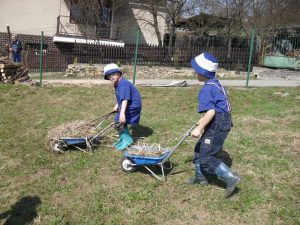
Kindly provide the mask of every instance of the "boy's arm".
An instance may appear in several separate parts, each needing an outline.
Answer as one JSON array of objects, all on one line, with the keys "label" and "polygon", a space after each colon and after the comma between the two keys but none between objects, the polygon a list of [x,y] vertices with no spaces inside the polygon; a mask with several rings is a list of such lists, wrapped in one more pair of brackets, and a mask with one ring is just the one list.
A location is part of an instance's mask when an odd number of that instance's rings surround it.
[{"label": "boy's arm", "polygon": [[123,100],[122,103],[120,114],[119,122],[124,123],[126,122],[125,112],[127,107],[128,101],[129,100]]},{"label": "boy's arm", "polygon": [[204,130],[204,129],[207,125],[212,120],[215,115],[215,111],[214,109],[210,109],[212,110],[208,110],[205,114],[204,117],[203,117],[199,120],[197,124],[199,125],[191,132],[191,135],[194,137],[199,137],[203,134]]}]

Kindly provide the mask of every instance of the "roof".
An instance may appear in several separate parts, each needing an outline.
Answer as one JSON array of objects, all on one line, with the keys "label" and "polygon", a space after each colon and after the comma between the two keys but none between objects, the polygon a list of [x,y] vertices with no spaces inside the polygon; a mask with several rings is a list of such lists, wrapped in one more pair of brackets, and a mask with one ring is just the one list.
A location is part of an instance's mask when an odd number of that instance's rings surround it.
[{"label": "roof", "polygon": [[81,37],[77,37],[59,36],[55,35],[53,38],[53,42],[56,43],[73,43],[88,44],[105,45],[113,46],[124,47],[125,45],[125,43],[116,41],[106,40],[100,40],[88,39]]}]

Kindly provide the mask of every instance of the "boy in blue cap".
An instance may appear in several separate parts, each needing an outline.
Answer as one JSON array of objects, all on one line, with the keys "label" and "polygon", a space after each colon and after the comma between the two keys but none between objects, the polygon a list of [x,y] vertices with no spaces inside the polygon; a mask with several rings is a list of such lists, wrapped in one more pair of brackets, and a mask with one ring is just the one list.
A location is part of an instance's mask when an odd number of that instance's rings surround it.
[{"label": "boy in blue cap", "polygon": [[133,125],[139,124],[140,119],[140,115],[142,106],[140,93],[136,87],[130,82],[122,76],[122,72],[116,64],[112,63],[104,66],[104,79],[109,80],[113,82],[115,90],[116,98],[117,102],[112,111],[116,111],[117,113],[115,117],[115,121],[118,122],[115,127],[119,134],[120,138],[118,142],[113,145],[120,150],[124,150],[134,142],[130,134],[127,126],[128,124]]},{"label": "boy in blue cap", "polygon": [[20,63],[21,62],[21,58],[22,44],[20,40],[18,38],[17,34],[13,34],[12,37],[12,42],[10,44],[10,49],[9,49],[12,53],[13,61],[16,62]]},{"label": "boy in blue cap", "polygon": [[216,157],[217,153],[221,151],[225,140],[232,127],[231,108],[227,94],[224,88],[216,78],[215,74],[218,68],[218,62],[216,58],[207,51],[192,59],[191,64],[197,75],[199,81],[203,81],[204,84],[198,95],[198,113],[205,113],[203,117],[199,120],[195,129],[191,133],[192,136],[200,138],[197,143],[196,142],[194,160],[193,161],[195,165],[195,177],[188,181],[191,184],[198,184],[207,185],[208,183],[202,172],[204,171],[208,173],[215,174],[226,182],[227,189],[225,197],[230,197],[234,191],[235,187],[240,181],[241,177],[233,172],[221,160]]}]

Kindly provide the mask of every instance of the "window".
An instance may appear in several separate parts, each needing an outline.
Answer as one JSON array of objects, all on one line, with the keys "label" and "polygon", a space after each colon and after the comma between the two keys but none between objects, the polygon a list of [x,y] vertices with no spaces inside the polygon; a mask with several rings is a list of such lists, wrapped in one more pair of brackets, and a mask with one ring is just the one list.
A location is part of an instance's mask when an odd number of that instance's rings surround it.
[{"label": "window", "polygon": [[70,3],[70,23],[79,23],[80,21],[81,10],[79,2],[75,0],[72,0]]}]

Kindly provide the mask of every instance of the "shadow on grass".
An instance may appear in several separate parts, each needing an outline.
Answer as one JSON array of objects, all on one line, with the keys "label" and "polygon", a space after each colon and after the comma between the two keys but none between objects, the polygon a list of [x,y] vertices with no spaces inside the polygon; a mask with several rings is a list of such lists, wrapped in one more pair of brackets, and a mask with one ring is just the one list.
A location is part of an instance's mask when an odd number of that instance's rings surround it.
[{"label": "shadow on grass", "polygon": [[133,137],[136,139],[138,139],[142,137],[148,137],[152,135],[153,134],[153,130],[151,128],[138,124],[140,125],[135,125],[131,127]]},{"label": "shadow on grass", "polygon": [[[169,174],[170,176],[171,174],[171,172],[177,164],[176,164],[172,162],[172,168],[168,161],[167,160],[164,164],[164,174],[166,181]],[[163,173],[160,165],[146,165],[153,173],[159,177],[162,177]],[[157,179],[142,165],[140,165],[136,167],[136,171],[134,172],[138,172],[141,173],[146,174],[153,177],[153,179]]]},{"label": "shadow on grass", "polygon": [[223,150],[219,152],[219,153],[215,156],[223,162],[229,167],[233,166],[232,165],[233,160],[230,155],[227,151],[223,149]]},{"label": "shadow on grass", "polygon": [[[207,178],[209,184],[211,185],[215,185],[221,188],[226,189],[226,184],[223,180],[219,179],[216,175],[212,174],[205,173],[205,177]],[[217,158],[221,160],[223,162],[230,168],[232,165],[233,160],[230,156],[228,152],[223,149],[224,150],[220,151],[217,155]],[[240,192],[240,189],[237,187],[236,187],[232,194],[228,197],[231,197],[236,194]]]},{"label": "shadow on grass", "polygon": [[3,225],[20,225],[31,224],[35,221],[33,220],[38,217],[36,210],[37,206],[42,203],[41,202],[40,198],[37,196],[27,196],[22,198],[17,202],[13,205],[12,204],[11,209],[5,212],[0,214],[0,220],[7,218]]},{"label": "shadow on grass", "polygon": [[[164,163],[164,174],[166,181],[169,175],[170,176],[171,176],[190,171],[195,169],[190,169],[177,171],[173,171],[176,167],[177,163],[172,163],[172,167],[170,169],[170,165],[169,162],[165,162],[167,163]],[[202,171],[210,185],[214,185],[219,187],[225,190],[226,188],[226,183],[217,177],[216,175],[207,173],[203,171]],[[231,167],[233,161],[228,152],[224,150],[223,150],[217,154],[217,158],[218,158],[222,161],[229,167]],[[160,165],[146,165],[156,176],[161,177],[162,177],[163,174]],[[139,165],[134,172],[138,172],[152,176],[155,180],[155,178],[151,173],[151,172],[146,169],[143,165]],[[240,190],[240,189],[236,187],[234,191],[231,195],[230,197],[231,197],[241,191]]]},{"label": "shadow on grass", "polygon": [[[214,185],[215,185],[221,188],[226,189],[226,183],[217,177],[215,174],[211,174],[204,171],[202,171],[206,178],[209,184]],[[232,163],[233,161],[228,152],[223,149],[223,150],[219,152],[216,156],[217,158],[223,162],[230,168],[232,165]]]}]

